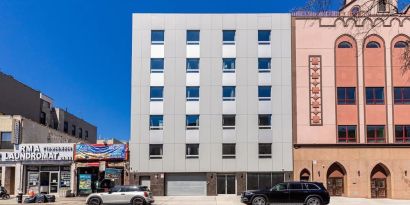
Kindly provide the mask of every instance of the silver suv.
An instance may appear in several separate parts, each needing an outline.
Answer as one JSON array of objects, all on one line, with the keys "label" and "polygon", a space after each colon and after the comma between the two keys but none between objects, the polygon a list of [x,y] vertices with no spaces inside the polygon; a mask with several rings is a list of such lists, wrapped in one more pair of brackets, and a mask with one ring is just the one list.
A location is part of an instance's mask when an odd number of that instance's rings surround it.
[{"label": "silver suv", "polygon": [[112,187],[108,193],[94,193],[88,196],[86,200],[87,205],[92,205],[113,204],[121,204],[144,205],[149,205],[155,202],[154,201],[152,194],[149,189],[145,186],[116,186]]}]

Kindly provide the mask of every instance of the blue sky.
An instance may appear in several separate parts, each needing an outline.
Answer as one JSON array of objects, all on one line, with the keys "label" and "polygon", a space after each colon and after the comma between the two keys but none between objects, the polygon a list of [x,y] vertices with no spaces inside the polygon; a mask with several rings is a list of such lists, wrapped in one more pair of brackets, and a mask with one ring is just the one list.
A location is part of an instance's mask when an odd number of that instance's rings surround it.
[{"label": "blue sky", "polygon": [[57,107],[66,108],[71,112],[97,126],[99,134],[102,138],[109,138],[113,137],[128,140],[130,135],[130,92],[131,56],[131,21],[132,13],[139,12],[165,12],[172,13],[185,12],[196,13],[229,12],[233,13],[252,12],[287,12],[304,4],[305,0],[288,0],[284,1],[272,0],[0,0],[0,71],[12,75],[20,81],[52,97]]}]

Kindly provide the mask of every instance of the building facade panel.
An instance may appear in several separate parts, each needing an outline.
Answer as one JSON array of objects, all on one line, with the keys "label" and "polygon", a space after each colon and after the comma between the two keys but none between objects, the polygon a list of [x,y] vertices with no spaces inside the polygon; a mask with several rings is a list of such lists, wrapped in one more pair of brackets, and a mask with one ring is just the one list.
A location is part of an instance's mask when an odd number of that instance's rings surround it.
[{"label": "building facade panel", "polygon": [[[140,73],[145,76],[133,78],[133,84],[140,87],[133,86],[132,109],[141,111],[132,113],[131,146],[139,146],[139,152],[131,152],[130,167],[140,173],[148,173],[156,179],[151,178],[151,188],[156,195],[172,194],[174,190],[165,191],[168,182],[167,175],[182,173],[189,175],[202,173],[207,176],[200,179],[207,181],[207,195],[226,194],[238,194],[246,188],[246,177],[249,172],[274,172],[283,176],[283,180],[289,180],[287,173],[292,172],[292,167],[284,163],[292,160],[291,146],[287,146],[292,138],[291,123],[291,91],[290,37],[291,27],[290,14],[133,14],[134,25],[147,20],[140,26],[134,26],[134,33],[133,51],[137,52],[133,57],[133,73]],[[150,87],[155,86],[148,72],[164,73],[163,106],[163,115],[158,107],[150,106]],[[153,45],[158,47],[163,46],[165,51],[163,56],[164,68],[149,71],[152,65],[144,65],[141,61],[151,62],[153,58],[162,58],[157,52],[138,55],[139,51],[149,51]],[[270,158],[259,159],[259,143],[271,144]],[[189,86],[199,86],[199,100],[195,98],[187,98],[187,90]],[[276,87],[269,93],[264,91],[259,95],[258,86],[272,86]],[[162,145],[156,136],[153,129],[159,129],[164,131]],[[270,59],[269,63],[259,71],[259,58]],[[260,31],[269,31],[269,40],[260,35]],[[198,67],[194,64],[187,64],[188,59],[198,59]],[[266,79],[260,85],[259,74],[263,72]],[[147,182],[134,177],[136,183]],[[156,116],[143,111],[151,109]],[[155,35],[150,38],[150,33],[155,31]],[[230,187],[222,190],[216,187]]]},{"label": "building facade panel", "polygon": [[[296,117],[294,131],[297,135],[294,144],[294,179],[319,181],[324,183],[332,196],[375,198],[389,198],[408,199],[409,195],[402,190],[407,190],[407,163],[401,155],[410,150],[409,141],[404,141],[405,125],[410,117],[399,113],[407,110],[402,93],[409,84],[401,80],[407,76],[406,72],[399,73],[400,61],[397,56],[403,53],[408,45],[402,44],[400,49],[394,47],[398,41],[407,39],[406,13],[399,13],[394,9],[396,2],[382,7],[379,1],[369,1],[375,6],[368,10],[365,1],[347,1],[340,12],[330,12],[319,17],[296,12],[292,19],[295,26],[293,36],[294,61],[295,85],[293,89],[296,99],[293,112]],[[360,15],[354,16],[352,8],[360,8]],[[319,60],[312,61],[311,56],[318,56]]]}]

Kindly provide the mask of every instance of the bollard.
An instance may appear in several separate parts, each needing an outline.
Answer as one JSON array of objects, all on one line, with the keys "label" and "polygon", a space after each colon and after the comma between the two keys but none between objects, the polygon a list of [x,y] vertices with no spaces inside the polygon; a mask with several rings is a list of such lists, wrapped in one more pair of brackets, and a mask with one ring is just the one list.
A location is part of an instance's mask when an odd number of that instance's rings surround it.
[{"label": "bollard", "polygon": [[19,203],[19,204],[23,202],[22,198],[23,200],[23,193],[21,192],[19,192],[17,196],[17,203]]}]

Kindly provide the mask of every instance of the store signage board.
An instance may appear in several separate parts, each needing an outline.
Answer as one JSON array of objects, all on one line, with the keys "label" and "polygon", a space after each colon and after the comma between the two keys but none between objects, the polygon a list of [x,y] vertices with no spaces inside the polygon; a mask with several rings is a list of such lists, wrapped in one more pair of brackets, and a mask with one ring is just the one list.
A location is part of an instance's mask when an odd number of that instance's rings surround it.
[{"label": "store signage board", "polygon": [[63,143],[59,144],[25,144],[15,145],[14,152],[0,152],[1,161],[72,161],[74,152],[74,144]]},{"label": "store signage board", "polygon": [[127,145],[123,144],[113,144],[109,145],[101,144],[76,144],[75,149],[75,160],[85,161],[92,160],[127,160]]}]

